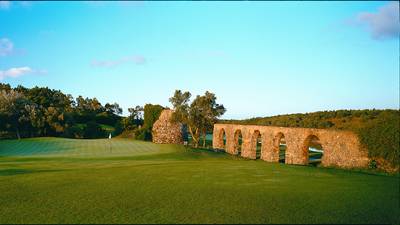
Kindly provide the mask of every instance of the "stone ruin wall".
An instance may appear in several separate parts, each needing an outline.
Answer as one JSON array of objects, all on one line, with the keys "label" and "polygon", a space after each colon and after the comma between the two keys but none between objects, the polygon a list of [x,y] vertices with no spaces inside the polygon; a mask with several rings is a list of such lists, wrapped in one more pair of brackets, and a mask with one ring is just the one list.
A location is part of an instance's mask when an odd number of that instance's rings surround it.
[{"label": "stone ruin wall", "polygon": [[[285,164],[295,164],[304,165],[308,164],[308,140],[313,136],[317,137],[324,151],[321,161],[321,166],[332,166],[344,168],[364,168],[368,166],[369,160],[367,150],[362,148],[357,135],[349,131],[343,131],[319,129],[264,126],[227,124],[215,124],[213,135],[213,149],[224,149],[227,153],[234,154],[238,154],[238,138],[240,133],[242,137],[241,156],[250,159],[256,159],[257,136],[259,132],[261,135],[261,159],[270,162],[279,162],[279,144],[280,136],[284,135],[286,143]],[[224,132],[226,137],[226,145],[223,140]]]},{"label": "stone ruin wall", "polygon": [[173,111],[174,110],[166,109],[161,112],[159,119],[153,124],[152,133],[152,138],[154,143],[163,144],[181,144],[183,143],[183,139],[182,124],[178,123],[174,123],[170,121]]},{"label": "stone ruin wall", "polygon": [[[363,168],[367,167],[369,162],[368,153],[361,145],[357,135],[349,131],[343,131],[322,129],[304,128],[296,128],[265,126],[249,125],[226,124],[215,124],[213,134],[213,149],[223,149],[228,153],[237,155],[239,147],[238,139],[240,133],[242,137],[241,156],[250,159],[256,159],[257,136],[261,134],[261,159],[268,162],[279,162],[279,141],[282,134],[285,138],[286,143],[285,160],[286,164],[308,165],[308,140],[313,136],[317,137],[324,151],[321,161],[321,166],[331,166],[345,168]],[[173,110],[168,109],[163,110],[158,120],[153,124],[152,134],[154,143],[163,144],[183,144],[183,137],[182,124],[178,123],[172,123],[170,120],[172,116]],[[226,139],[226,144],[224,144],[223,137],[225,133]]]}]

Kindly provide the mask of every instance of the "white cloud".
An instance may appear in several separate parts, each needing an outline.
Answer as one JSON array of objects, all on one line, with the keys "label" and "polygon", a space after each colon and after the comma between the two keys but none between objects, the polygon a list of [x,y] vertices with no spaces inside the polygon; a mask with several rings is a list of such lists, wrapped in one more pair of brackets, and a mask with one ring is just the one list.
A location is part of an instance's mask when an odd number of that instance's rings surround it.
[{"label": "white cloud", "polygon": [[9,9],[11,5],[11,2],[9,1],[0,1],[0,9]]},{"label": "white cloud", "polygon": [[400,33],[399,9],[399,2],[391,2],[379,8],[377,12],[372,13],[368,12],[362,12],[357,15],[357,22],[361,24],[367,25],[368,30],[371,34],[372,38],[380,40],[385,39],[394,38],[398,38]]},{"label": "white cloud", "polygon": [[1,39],[0,40],[0,56],[5,56],[9,55],[13,52],[14,48],[14,46],[12,42],[8,39],[7,38],[3,38]]},{"label": "white cloud", "polygon": [[11,68],[5,71],[1,71],[0,69],[0,80],[2,80],[7,77],[9,77],[16,78],[26,74],[32,73],[34,71],[29,67],[18,67],[14,68]]},{"label": "white cloud", "polygon": [[145,64],[147,60],[146,59],[144,56],[140,55],[134,55],[132,56],[124,57],[120,59],[116,60],[101,60],[103,61],[93,60],[91,64],[91,65],[97,67],[112,67],[127,63],[133,63],[137,65]]}]

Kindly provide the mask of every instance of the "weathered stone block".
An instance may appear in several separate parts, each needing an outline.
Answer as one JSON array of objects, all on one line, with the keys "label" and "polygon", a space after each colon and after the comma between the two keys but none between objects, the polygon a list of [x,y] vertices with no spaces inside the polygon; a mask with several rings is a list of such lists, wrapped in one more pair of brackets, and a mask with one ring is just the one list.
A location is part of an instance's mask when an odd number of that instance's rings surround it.
[{"label": "weathered stone block", "polygon": [[181,123],[171,122],[171,119],[173,111],[174,110],[166,109],[164,110],[163,110],[158,120],[153,124],[152,133],[153,142],[155,143],[162,144],[182,144],[183,142],[183,137],[184,133],[183,131],[183,127]]}]

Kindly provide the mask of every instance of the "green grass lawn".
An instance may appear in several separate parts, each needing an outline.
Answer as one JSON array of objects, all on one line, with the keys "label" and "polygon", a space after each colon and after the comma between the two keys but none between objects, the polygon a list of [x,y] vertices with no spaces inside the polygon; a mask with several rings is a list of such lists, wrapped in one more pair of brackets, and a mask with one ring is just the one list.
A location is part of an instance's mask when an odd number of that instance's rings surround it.
[{"label": "green grass lawn", "polygon": [[222,153],[189,149],[175,145],[157,145],[152,143],[122,139],[112,139],[112,151],[109,151],[109,140],[78,140],[54,138],[37,138],[21,140],[0,141],[0,223],[371,223],[375,224],[384,223],[400,224],[399,195],[399,177],[365,173],[327,168],[269,163],[258,160],[248,160]]},{"label": "green grass lawn", "polygon": [[98,157],[121,156],[132,156],[148,154],[153,154],[175,152],[177,147],[174,145],[155,145],[149,142],[135,141],[120,138],[106,139],[76,139],[54,138],[32,138],[28,139],[24,139],[20,141],[14,140],[4,140],[0,141],[0,157],[5,156],[10,157],[14,156],[33,157]]}]

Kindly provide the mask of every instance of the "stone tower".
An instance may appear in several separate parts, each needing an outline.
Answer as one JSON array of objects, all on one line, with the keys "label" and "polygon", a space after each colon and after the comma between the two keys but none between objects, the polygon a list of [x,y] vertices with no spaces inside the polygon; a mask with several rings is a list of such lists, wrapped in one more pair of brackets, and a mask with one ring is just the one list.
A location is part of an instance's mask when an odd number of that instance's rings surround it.
[{"label": "stone tower", "polygon": [[171,118],[172,116],[173,110],[170,109],[166,109],[162,111],[160,116],[158,120],[153,124],[152,133],[152,138],[154,143],[163,144],[182,144],[183,142],[184,135],[183,126],[181,123],[177,123],[171,122]]}]

